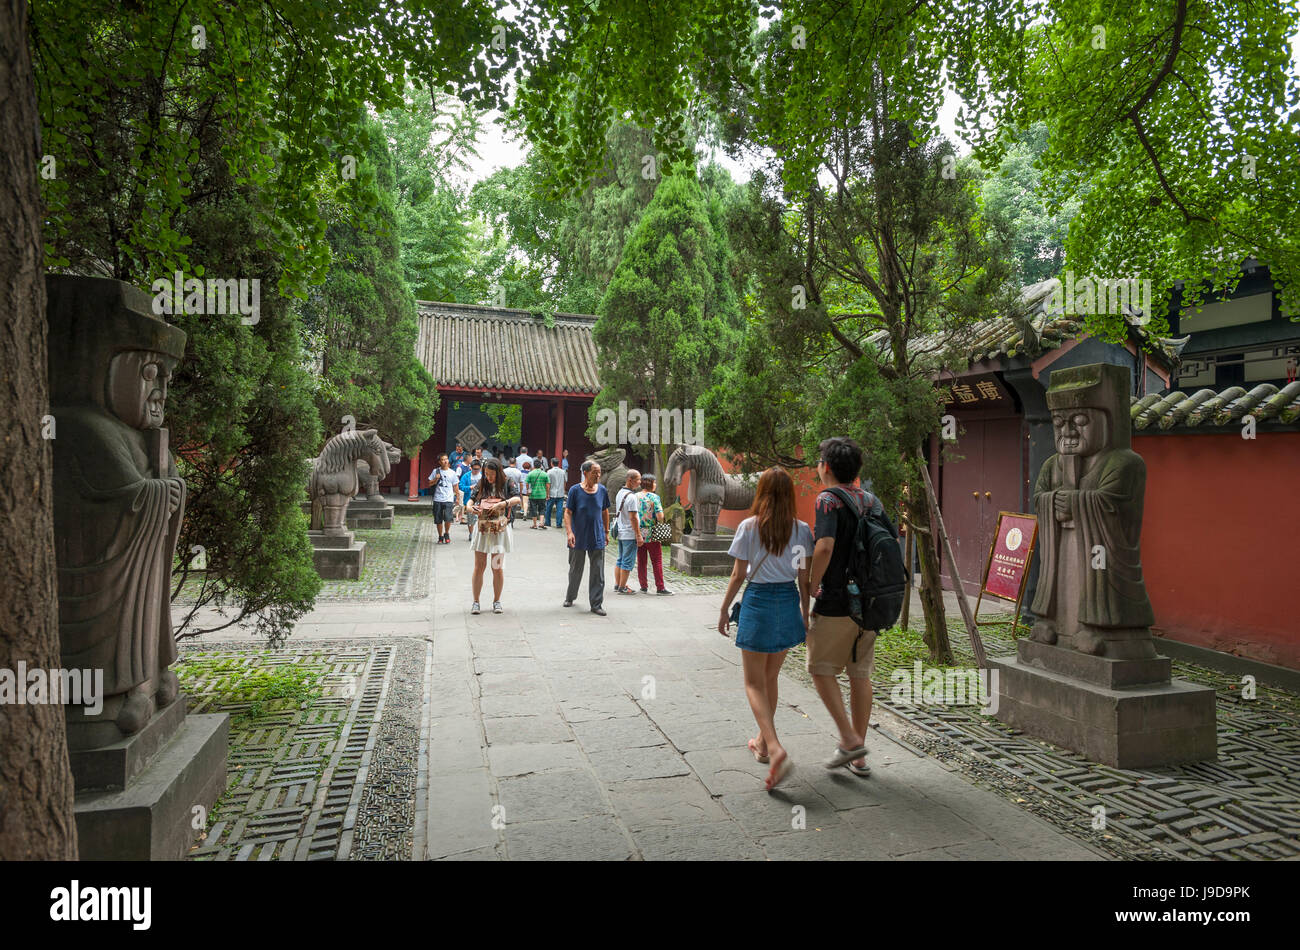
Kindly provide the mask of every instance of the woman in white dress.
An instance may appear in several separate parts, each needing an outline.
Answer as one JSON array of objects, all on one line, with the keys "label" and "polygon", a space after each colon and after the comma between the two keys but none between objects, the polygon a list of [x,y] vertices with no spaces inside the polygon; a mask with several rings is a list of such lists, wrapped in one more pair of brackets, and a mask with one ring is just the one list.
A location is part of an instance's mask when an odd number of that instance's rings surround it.
[{"label": "woman in white dress", "polygon": [[522,499],[507,478],[499,460],[491,458],[484,461],[481,478],[472,493],[469,511],[477,516],[471,544],[475,559],[472,581],[472,614],[480,614],[479,600],[488,559],[491,555],[494,593],[493,613],[503,613],[500,600],[504,582],[504,555],[511,552],[513,548],[509,513],[511,508],[521,506]]}]

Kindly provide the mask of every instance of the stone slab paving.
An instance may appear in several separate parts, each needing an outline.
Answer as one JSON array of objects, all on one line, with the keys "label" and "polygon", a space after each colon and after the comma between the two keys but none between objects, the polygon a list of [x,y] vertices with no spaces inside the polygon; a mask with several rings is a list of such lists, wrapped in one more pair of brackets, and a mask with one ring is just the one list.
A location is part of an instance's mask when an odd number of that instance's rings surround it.
[{"label": "stone slab paving", "polygon": [[[505,614],[491,614],[490,575],[485,581],[486,614],[469,615],[471,556],[456,544],[435,551],[436,579],[431,609],[433,641],[426,710],[428,789],[423,855],[431,859],[764,860],[1008,857],[1042,859],[1096,859],[1097,853],[996,795],[974,787],[952,770],[878,731],[868,738],[873,775],[867,780],[820,766],[836,743],[829,718],[811,688],[783,674],[778,729],[797,766],[793,778],[771,794],[762,789],[767,767],[756,763],[744,745],[755,730],[741,684],[739,651],[714,630],[717,596],[606,596],[607,618],[594,617],[583,604],[562,608],[567,555],[561,532],[515,531],[516,552],[506,558]],[[875,716],[888,733],[902,727],[887,711]]]}]

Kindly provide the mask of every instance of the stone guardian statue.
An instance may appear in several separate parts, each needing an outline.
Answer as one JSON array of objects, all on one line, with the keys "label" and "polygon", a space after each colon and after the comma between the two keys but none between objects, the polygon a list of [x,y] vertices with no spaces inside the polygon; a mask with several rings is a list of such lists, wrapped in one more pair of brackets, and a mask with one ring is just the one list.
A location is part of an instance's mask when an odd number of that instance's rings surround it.
[{"label": "stone guardian statue", "polygon": [[169,668],[176,658],[170,612],[170,581],[174,554],[185,506],[186,490],[169,450],[168,431],[163,425],[168,382],[184,351],[186,334],[153,314],[149,294],[116,280],[51,275],[47,278],[51,412],[55,419],[53,491],[62,663],[67,670],[103,670],[103,708],[93,715],[89,706],[68,705],[68,746],[73,751],[100,748],[140,731],[159,708],[170,705],[178,696],[178,678]]},{"label": "stone guardian statue", "polygon": [[1040,470],[1033,497],[1039,528],[1040,571],[1032,608],[1038,619],[1031,632],[1031,639],[1113,659],[1143,659],[1156,657],[1149,627],[1155,620],[1142,578],[1140,546],[1146,472],[1144,460],[1132,450],[1128,367],[1105,364],[1092,364],[1053,371],[1045,400],[1052,415],[1057,453],[1046,460]]}]

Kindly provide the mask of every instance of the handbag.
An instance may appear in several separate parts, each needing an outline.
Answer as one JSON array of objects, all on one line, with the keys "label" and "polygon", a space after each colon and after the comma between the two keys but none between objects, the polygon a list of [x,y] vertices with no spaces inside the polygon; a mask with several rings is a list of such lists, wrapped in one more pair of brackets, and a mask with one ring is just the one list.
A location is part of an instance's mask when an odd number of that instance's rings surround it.
[{"label": "handbag", "polygon": [[656,522],[650,527],[647,538],[648,542],[666,542],[670,540],[672,535],[672,526],[666,522]]},{"label": "handbag", "polygon": [[486,513],[480,512],[478,519],[478,527],[481,532],[489,534],[497,534],[503,531],[510,522],[510,506],[503,504],[498,504]]},{"label": "handbag", "polygon": [[[729,623],[738,624],[743,596],[742,591],[742,597],[737,599],[733,604],[729,616]],[[749,575],[750,578],[756,575],[766,557],[769,552],[765,548],[763,557],[759,561]],[[750,582],[748,578],[745,586],[746,592]]]}]

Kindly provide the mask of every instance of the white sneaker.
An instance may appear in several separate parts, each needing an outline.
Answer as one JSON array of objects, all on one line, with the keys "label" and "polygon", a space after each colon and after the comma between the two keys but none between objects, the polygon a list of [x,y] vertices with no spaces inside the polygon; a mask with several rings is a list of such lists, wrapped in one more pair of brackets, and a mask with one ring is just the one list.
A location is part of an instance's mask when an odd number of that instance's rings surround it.
[{"label": "white sneaker", "polygon": [[503,608],[500,602],[498,601],[493,603],[493,613],[498,614],[503,613]]},{"label": "white sneaker", "polygon": [[474,616],[480,614],[480,604],[477,602],[472,602],[471,612]]}]

